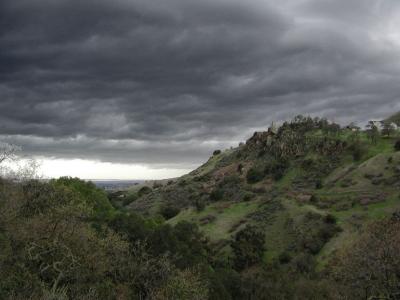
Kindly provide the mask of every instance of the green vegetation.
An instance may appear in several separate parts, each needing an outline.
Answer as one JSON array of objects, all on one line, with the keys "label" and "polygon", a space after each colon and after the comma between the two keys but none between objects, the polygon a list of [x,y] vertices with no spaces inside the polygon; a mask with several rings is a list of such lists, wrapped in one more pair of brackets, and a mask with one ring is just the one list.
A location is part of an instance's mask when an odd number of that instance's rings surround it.
[{"label": "green vegetation", "polygon": [[398,140],[395,145],[395,151],[400,151],[400,140]]},{"label": "green vegetation", "polygon": [[231,244],[234,254],[234,265],[235,269],[239,270],[243,270],[249,268],[249,267],[261,262],[264,250],[265,238],[264,234],[262,232],[258,231],[256,227],[252,226],[247,226],[236,234],[234,239]]},{"label": "green vegetation", "polygon": [[262,180],[264,177],[265,176],[264,171],[261,167],[257,166],[259,167],[252,167],[247,173],[246,178],[248,183],[256,183]]},{"label": "green vegetation", "polygon": [[[181,194],[189,197],[179,214],[167,222],[174,225],[181,221],[189,221],[195,223],[206,237],[218,263],[239,282],[234,299],[336,299],[354,296],[349,290],[341,286],[339,291],[334,278],[329,275],[332,270],[332,264],[341,249],[349,247],[358,240],[363,229],[371,223],[386,219],[400,209],[399,189],[400,185],[400,158],[396,146],[400,132],[386,128],[381,131],[371,122],[365,131],[354,125],[344,128],[322,119],[299,116],[290,122],[285,122],[275,133],[267,132],[255,133],[244,145],[211,157],[205,165],[183,177],[185,181],[184,188],[178,184],[171,185],[167,191],[159,193],[157,200],[152,205],[169,202],[178,203]],[[262,233],[263,242],[252,248],[250,239],[239,237],[247,227]],[[142,200],[138,199],[133,209],[139,207]]]},{"label": "green vegetation", "polygon": [[129,190],[106,194],[91,184],[75,178],[62,178],[48,182],[0,179],[0,299],[291,299],[397,299],[400,294],[400,264],[398,259],[400,223],[400,133],[386,124],[381,132],[372,121],[364,131],[353,124],[343,128],[324,119],[299,116],[277,129],[257,133],[237,148],[224,151],[216,150],[205,164],[189,174],[165,184],[158,183],[141,185]]}]

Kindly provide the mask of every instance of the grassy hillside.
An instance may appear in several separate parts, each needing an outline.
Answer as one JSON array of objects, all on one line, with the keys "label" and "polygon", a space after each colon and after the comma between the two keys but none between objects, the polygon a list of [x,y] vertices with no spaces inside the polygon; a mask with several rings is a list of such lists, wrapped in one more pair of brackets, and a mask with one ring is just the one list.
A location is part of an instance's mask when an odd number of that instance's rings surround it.
[{"label": "grassy hillside", "polygon": [[[195,222],[212,243],[219,254],[228,260],[231,254],[230,241],[234,238],[236,233],[248,225],[254,225],[264,233],[266,240],[264,258],[265,263],[271,263],[283,256],[295,257],[305,252],[310,252],[315,258],[320,269],[324,266],[335,251],[356,238],[363,227],[372,221],[390,215],[400,208],[400,152],[396,152],[394,146],[399,137],[399,131],[389,137],[380,136],[373,140],[369,131],[354,131],[329,123],[324,120],[299,117],[289,123],[285,123],[276,134],[266,132],[256,133],[243,145],[214,155],[203,165],[196,170],[166,185],[155,188],[152,192],[141,197],[129,205],[129,209],[150,215],[161,214],[166,207],[173,207],[177,215],[168,215],[167,223],[176,224],[181,220]],[[327,217],[335,220],[335,228],[325,221]]]}]

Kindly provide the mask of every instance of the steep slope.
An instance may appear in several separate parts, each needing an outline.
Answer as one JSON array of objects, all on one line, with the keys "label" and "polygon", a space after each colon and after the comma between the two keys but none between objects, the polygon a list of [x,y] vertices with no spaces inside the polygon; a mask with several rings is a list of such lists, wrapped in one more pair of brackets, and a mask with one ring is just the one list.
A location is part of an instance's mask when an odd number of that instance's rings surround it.
[{"label": "steep slope", "polygon": [[[360,229],[374,219],[389,215],[400,208],[400,153],[395,153],[394,146],[398,136],[380,137],[377,142],[370,141],[368,132],[356,132],[321,119],[298,117],[292,121],[284,124],[275,132],[271,130],[254,134],[247,142],[237,148],[215,153],[203,166],[173,182],[156,188],[150,193],[141,197],[129,205],[129,209],[146,214],[154,215],[159,213],[165,216],[170,224],[176,224],[181,220],[195,222],[209,239],[215,250],[222,257],[230,257],[231,253],[230,242],[238,231],[248,225],[254,225],[265,233],[266,240],[264,262],[272,262],[283,257],[295,257],[305,252],[313,255],[322,268],[333,252],[356,237]],[[171,214],[164,213],[175,211]]]}]

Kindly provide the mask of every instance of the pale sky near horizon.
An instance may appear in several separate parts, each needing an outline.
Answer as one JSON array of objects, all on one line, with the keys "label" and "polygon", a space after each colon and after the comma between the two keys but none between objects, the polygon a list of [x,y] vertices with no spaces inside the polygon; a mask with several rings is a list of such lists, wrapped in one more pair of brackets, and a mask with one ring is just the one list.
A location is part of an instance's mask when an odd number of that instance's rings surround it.
[{"label": "pale sky near horizon", "polygon": [[190,169],[173,169],[167,168],[153,169],[144,165],[128,164],[121,164],[77,159],[73,160],[55,159],[51,160],[42,158],[38,160],[39,164],[39,168],[38,173],[49,178],[58,178],[64,176],[79,177],[83,179],[109,179],[132,180],[164,179],[178,177],[188,173],[192,170]]},{"label": "pale sky near horizon", "polygon": [[255,131],[265,130],[271,122],[289,119],[298,114],[324,117],[342,124],[385,118],[400,109],[400,0],[160,0],[1,0],[0,8],[0,141],[22,146],[22,155],[43,160],[41,169],[45,177],[72,176],[97,179],[141,179],[177,177],[206,162],[215,149],[226,149],[248,138]]}]

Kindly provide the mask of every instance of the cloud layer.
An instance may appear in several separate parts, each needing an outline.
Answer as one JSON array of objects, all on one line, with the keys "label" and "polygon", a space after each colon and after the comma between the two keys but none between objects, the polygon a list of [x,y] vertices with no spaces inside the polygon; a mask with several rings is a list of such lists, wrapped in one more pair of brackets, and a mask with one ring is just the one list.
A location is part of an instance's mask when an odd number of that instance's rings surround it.
[{"label": "cloud layer", "polygon": [[396,0],[287,0],[283,1],[251,0],[247,1],[229,0],[87,0],[2,0],[0,6],[0,139],[21,144],[28,154],[62,158],[79,158],[122,163],[138,163],[163,167],[170,165],[184,168],[203,161],[212,149],[234,145],[254,130],[264,128],[273,120],[281,120],[300,113],[325,116],[340,122],[363,121],[373,117],[381,117],[400,109],[400,3]]}]

